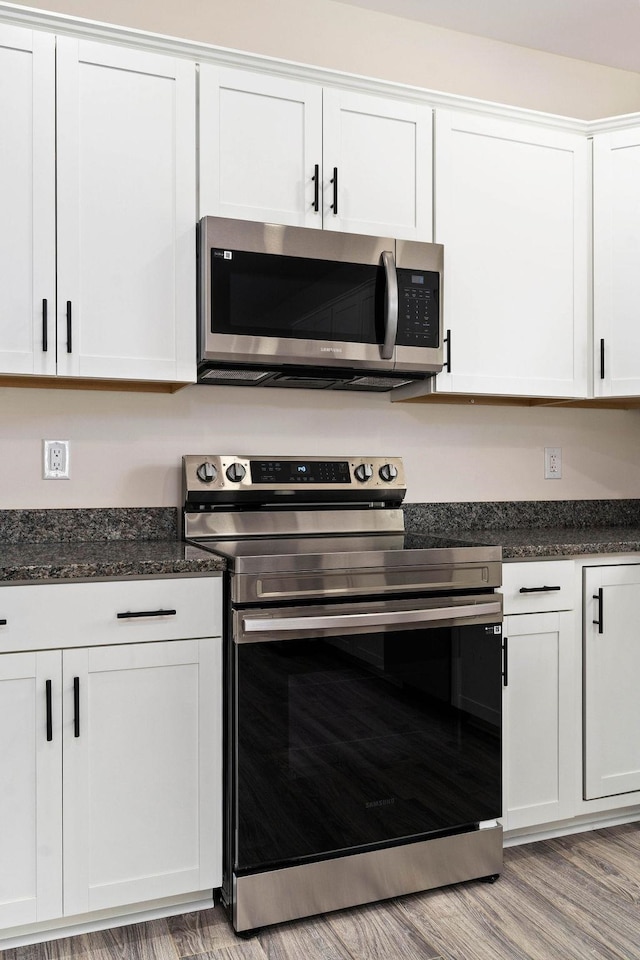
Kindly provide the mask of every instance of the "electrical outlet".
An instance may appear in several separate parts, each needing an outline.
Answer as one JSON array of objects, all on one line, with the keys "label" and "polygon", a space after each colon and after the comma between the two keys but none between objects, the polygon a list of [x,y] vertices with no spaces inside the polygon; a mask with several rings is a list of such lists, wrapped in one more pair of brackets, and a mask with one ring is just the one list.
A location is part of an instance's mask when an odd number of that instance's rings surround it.
[{"label": "electrical outlet", "polygon": [[43,440],[43,479],[69,479],[69,440]]},{"label": "electrical outlet", "polygon": [[562,449],[559,447],[545,447],[545,474],[544,472],[545,479],[562,479]]}]

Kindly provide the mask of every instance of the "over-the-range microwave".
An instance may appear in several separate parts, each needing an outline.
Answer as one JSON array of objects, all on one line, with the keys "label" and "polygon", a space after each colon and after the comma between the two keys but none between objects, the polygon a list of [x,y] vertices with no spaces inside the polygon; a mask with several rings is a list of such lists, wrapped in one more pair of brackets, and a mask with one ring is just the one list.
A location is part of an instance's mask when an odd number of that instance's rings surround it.
[{"label": "over-the-range microwave", "polygon": [[388,391],[439,372],[443,362],[442,315],[443,245],[205,216],[198,228],[199,328],[198,382],[229,385]]}]

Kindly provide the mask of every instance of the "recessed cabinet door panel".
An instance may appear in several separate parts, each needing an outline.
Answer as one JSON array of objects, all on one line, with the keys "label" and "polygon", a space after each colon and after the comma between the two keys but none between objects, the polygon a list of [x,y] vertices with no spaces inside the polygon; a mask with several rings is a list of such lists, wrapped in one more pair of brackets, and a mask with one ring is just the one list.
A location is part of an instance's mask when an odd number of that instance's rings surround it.
[{"label": "recessed cabinet door panel", "polygon": [[584,737],[585,743],[584,798],[588,800],[640,790],[640,699],[638,695],[638,679],[640,675],[640,644],[638,640],[638,612],[640,608],[640,565],[631,564],[587,569],[585,573],[584,615],[585,625],[584,650]]},{"label": "recessed cabinet door panel", "polygon": [[220,852],[220,640],[206,639],[106,647],[64,651],[65,741],[64,771],[65,783],[64,836],[65,916],[216,887],[221,883]]},{"label": "recessed cabinet door panel", "polygon": [[[322,89],[314,84],[234,70],[222,69],[203,63],[199,75],[200,106],[200,216],[219,216],[320,228],[322,224],[321,194],[322,134]],[[318,164],[318,211],[314,209],[315,189],[314,172]]]},{"label": "recessed cabinet door panel", "polygon": [[504,701],[504,808],[506,829],[516,829],[559,820],[572,815],[574,761],[576,746],[572,735],[576,665],[573,656],[573,619],[571,613],[544,613],[506,617],[503,630],[508,644],[508,670]]},{"label": "recessed cabinet door panel", "polygon": [[[0,656],[0,828],[0,928],[32,923],[60,916],[62,912],[62,739],[60,682],[61,654],[57,652],[9,654]],[[47,681],[50,681],[50,739],[47,739]]]},{"label": "recessed cabinet door panel", "polygon": [[[428,241],[432,240],[432,180],[431,176],[432,112],[429,107],[328,88],[324,94],[324,229]],[[337,192],[331,182],[335,167],[338,178]],[[338,212],[332,207],[337,193]]]},{"label": "recessed cabinet door panel", "polygon": [[0,287],[0,373],[19,374],[55,374],[55,142],[55,37],[43,33],[0,25],[0,115],[1,119],[0,176],[0,261],[2,268]]},{"label": "recessed cabinet door panel", "polygon": [[437,375],[437,390],[465,393],[570,397],[586,396],[588,364],[587,345],[587,245],[588,173],[586,140],[582,135],[550,130],[524,123],[442,111],[436,111],[435,176],[435,240],[445,245],[444,327],[452,332],[451,373]]},{"label": "recessed cabinet door panel", "polygon": [[58,374],[125,379],[189,380],[195,378],[195,66],[184,61],[61,37],[58,42]]},{"label": "recessed cabinet door panel", "polygon": [[594,390],[595,396],[627,396],[640,394],[640,271],[638,267],[640,260],[640,127],[607,134],[596,134],[593,141],[594,185]]}]

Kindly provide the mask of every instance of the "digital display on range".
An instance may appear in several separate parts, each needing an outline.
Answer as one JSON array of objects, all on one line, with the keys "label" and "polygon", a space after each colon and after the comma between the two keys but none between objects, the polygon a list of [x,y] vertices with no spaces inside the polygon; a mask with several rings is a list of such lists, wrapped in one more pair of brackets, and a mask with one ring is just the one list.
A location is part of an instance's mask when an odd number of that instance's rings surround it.
[{"label": "digital display on range", "polygon": [[293,484],[320,484],[349,483],[351,479],[348,461],[264,460],[256,461],[250,460],[251,483],[288,485]]}]

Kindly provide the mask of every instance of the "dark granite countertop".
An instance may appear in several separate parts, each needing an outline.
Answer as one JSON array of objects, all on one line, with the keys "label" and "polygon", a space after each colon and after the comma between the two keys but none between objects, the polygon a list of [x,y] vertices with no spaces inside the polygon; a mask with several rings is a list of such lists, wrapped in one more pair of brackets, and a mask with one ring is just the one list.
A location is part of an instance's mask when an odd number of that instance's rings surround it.
[{"label": "dark granite countertop", "polygon": [[0,582],[27,582],[49,580],[62,580],[208,574],[224,569],[224,561],[210,553],[184,543],[179,535],[179,511],[175,508],[81,508],[44,510],[0,510]]},{"label": "dark granite countertop", "polygon": [[523,559],[564,558],[603,554],[622,554],[640,552],[640,527],[614,527],[577,528],[541,528],[537,529],[519,528],[464,531],[457,531],[457,536],[467,544],[490,545],[502,545],[504,561]]},{"label": "dark granite countertop", "polygon": [[119,540],[90,542],[0,543],[0,582],[30,582],[34,581],[161,576],[184,574],[210,574],[224,569],[224,561],[210,553],[177,540],[161,541],[130,541]]}]

